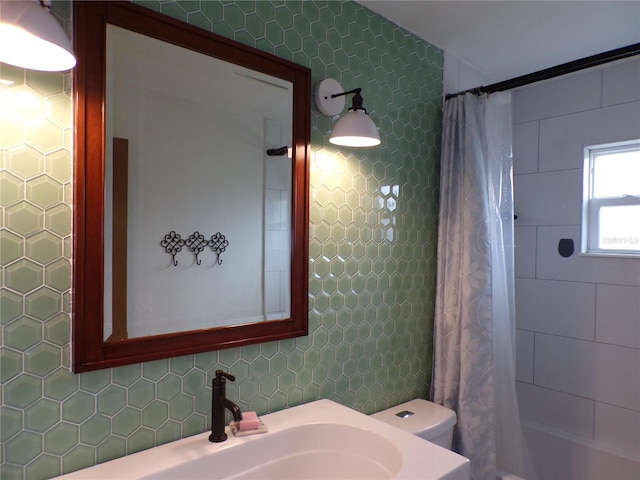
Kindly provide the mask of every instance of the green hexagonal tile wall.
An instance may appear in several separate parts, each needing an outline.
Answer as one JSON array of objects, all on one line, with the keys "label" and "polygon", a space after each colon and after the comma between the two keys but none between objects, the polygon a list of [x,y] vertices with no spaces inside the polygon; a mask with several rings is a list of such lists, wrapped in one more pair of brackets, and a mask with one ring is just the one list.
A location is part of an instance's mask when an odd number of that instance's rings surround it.
[{"label": "green hexagonal tile wall", "polygon": [[[241,407],[265,413],[325,396],[367,413],[427,393],[430,370],[431,312],[433,308],[442,73],[442,52],[357,4],[349,1],[165,2],[140,0],[139,4],[312,68],[312,82],[333,76],[347,88],[361,87],[373,120],[380,126],[382,146],[362,151],[336,150],[327,140],[333,121],[312,109],[311,125],[312,151],[310,226],[310,336],[301,338],[74,375],[69,370],[72,132],[72,108],[69,73],[34,72],[1,64],[2,94],[29,96],[31,106],[0,115],[0,169],[2,292],[1,433],[0,475],[3,479],[48,478],[206,430],[209,421],[211,382],[216,367],[230,370],[238,380],[227,389]],[[52,7],[69,28],[70,1],[56,1]]]}]

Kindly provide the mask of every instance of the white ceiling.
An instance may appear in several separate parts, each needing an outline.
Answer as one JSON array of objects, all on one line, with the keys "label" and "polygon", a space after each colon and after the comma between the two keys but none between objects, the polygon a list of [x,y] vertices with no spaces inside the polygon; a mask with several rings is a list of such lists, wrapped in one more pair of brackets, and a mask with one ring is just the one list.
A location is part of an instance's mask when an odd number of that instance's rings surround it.
[{"label": "white ceiling", "polygon": [[361,4],[472,66],[497,82],[513,78],[564,63],[640,42],[640,0],[579,1],[537,0],[506,1],[420,0],[360,0]]}]

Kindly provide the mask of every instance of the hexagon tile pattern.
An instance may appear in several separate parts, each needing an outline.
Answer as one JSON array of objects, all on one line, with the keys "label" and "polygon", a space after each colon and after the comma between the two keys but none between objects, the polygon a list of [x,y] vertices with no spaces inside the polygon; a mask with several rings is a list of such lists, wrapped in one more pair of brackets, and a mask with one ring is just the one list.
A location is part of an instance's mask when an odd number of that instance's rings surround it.
[{"label": "hexagon tile pattern", "polygon": [[[434,288],[442,77],[442,52],[356,3],[348,1],[139,1],[142,5],[312,68],[312,84],[325,77],[335,77],[346,89],[361,87],[365,104],[381,132],[382,146],[363,150],[337,149],[327,142],[333,121],[313,109],[310,226],[310,336],[75,375],[70,372],[70,281],[72,138],[71,74],[35,72],[0,64],[0,258],[2,266],[0,396],[1,477],[5,480],[49,478],[206,430],[209,425],[211,382],[216,367],[231,371],[238,380],[228,386],[229,395],[242,407],[262,414],[323,397],[369,413],[427,393],[430,376],[431,334]],[[70,1],[55,1],[52,6],[69,30]]]}]

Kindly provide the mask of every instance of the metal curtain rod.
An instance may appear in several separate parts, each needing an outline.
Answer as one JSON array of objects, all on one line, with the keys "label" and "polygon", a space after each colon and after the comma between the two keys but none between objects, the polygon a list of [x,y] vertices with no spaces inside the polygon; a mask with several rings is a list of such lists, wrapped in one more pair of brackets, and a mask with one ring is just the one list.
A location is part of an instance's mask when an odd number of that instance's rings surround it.
[{"label": "metal curtain rod", "polygon": [[631,45],[580,59],[545,69],[504,81],[485,86],[476,87],[468,90],[446,95],[445,100],[468,93],[472,93],[476,95],[483,93],[491,93],[508,90],[567,74],[614,61],[634,56],[640,54],[640,43],[636,43]]}]

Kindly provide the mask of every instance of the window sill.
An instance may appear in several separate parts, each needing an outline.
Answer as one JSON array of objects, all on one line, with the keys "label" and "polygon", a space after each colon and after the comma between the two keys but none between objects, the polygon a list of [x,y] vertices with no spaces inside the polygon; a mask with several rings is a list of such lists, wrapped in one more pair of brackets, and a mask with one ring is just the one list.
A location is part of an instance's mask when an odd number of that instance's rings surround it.
[{"label": "window sill", "polygon": [[598,252],[580,252],[578,255],[582,257],[591,257],[614,258],[623,258],[636,259],[640,259],[640,253],[620,253]]}]

